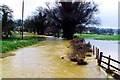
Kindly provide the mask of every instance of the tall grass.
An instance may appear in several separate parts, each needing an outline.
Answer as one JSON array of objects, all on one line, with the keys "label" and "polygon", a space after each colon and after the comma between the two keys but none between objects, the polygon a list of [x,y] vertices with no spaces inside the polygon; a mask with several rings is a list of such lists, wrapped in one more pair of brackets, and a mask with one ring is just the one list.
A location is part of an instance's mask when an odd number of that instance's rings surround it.
[{"label": "tall grass", "polygon": [[28,46],[30,46],[34,44],[39,43],[39,41],[45,40],[45,38],[38,38],[28,37],[24,37],[23,41],[20,37],[15,37],[13,38],[8,39],[1,41],[0,40],[0,44],[3,46],[0,46],[0,48],[3,50],[0,50],[0,53],[4,54],[5,53],[10,52],[8,51],[12,51],[16,49],[21,48]]}]

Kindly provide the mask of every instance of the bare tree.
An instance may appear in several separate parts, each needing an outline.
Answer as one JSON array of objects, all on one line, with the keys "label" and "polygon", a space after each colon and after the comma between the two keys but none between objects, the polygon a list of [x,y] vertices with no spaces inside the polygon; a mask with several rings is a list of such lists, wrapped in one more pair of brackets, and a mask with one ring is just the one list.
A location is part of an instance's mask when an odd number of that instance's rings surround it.
[{"label": "bare tree", "polygon": [[[25,27],[27,30],[27,28],[32,30],[32,32],[33,30],[35,34],[37,31],[37,34],[44,34],[44,32],[46,28],[45,21],[47,20],[46,16],[47,16],[45,12],[45,9],[41,7],[38,7],[35,12],[35,15],[31,17],[33,18],[28,19],[30,18],[26,19],[25,23]],[[46,22],[46,24],[47,24],[47,23]]]},{"label": "bare tree", "polygon": [[48,3],[46,4],[48,8],[47,8],[46,12],[47,12],[49,17],[55,21],[56,23],[60,25],[63,30],[63,37],[68,39],[72,39],[73,37],[73,35],[76,31],[76,29],[78,26],[81,31],[79,32],[82,32],[86,26],[91,25],[95,25],[99,24],[98,18],[97,20],[95,16],[98,12],[98,5],[93,2],[89,2],[85,1],[75,2],[72,0],[68,2],[64,0],[64,2],[60,2],[60,1],[55,3],[55,6],[51,8]]}]

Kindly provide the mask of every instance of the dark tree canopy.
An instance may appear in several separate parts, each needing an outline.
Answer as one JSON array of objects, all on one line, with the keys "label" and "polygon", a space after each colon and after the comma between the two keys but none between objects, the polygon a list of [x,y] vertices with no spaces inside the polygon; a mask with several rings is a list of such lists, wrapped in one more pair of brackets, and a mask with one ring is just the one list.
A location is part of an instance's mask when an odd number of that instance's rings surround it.
[{"label": "dark tree canopy", "polygon": [[2,13],[1,12],[2,16],[2,31],[6,37],[7,39],[9,34],[10,36],[11,34],[11,32],[9,31],[13,30],[14,24],[12,12],[13,12],[12,9],[11,9],[6,5],[1,5],[0,7],[2,8],[0,10]]},{"label": "dark tree canopy", "polygon": [[82,32],[86,26],[90,25],[94,25],[99,24],[98,20],[95,18],[95,14],[99,13],[98,12],[98,5],[93,2],[86,2],[88,1],[84,2],[86,1],[75,2],[71,1],[72,2],[67,2],[63,1],[65,2],[56,2],[55,6],[54,8],[50,8],[49,4],[46,4],[48,8],[46,11],[48,14],[48,16],[56,22],[56,24],[60,25],[63,30],[63,37],[68,39],[72,39],[73,37],[73,35],[76,31],[77,26],[79,30],[80,28],[80,32]]},{"label": "dark tree canopy", "polygon": [[44,8],[40,7],[39,6],[36,10],[35,15],[25,20],[25,27],[26,29],[29,28],[27,29],[31,28],[32,30],[32,32],[33,30],[35,34],[37,31],[37,34],[44,34],[44,32],[46,28],[46,23],[47,25],[46,20],[47,19],[46,14]]},{"label": "dark tree canopy", "polygon": [[16,25],[17,26],[22,26],[22,20],[20,19],[18,19],[15,21]]}]

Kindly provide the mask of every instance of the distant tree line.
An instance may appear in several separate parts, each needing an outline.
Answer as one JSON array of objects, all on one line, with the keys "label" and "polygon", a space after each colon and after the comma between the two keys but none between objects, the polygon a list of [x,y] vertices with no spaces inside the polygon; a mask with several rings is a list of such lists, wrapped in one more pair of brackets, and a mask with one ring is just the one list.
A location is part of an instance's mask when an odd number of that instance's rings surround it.
[{"label": "distant tree line", "polygon": [[120,34],[120,29],[115,30],[117,31],[117,34]]},{"label": "distant tree line", "polygon": [[[84,33],[95,34],[100,34],[107,35],[120,34],[120,29],[116,29],[108,28],[102,28],[90,27],[86,27],[84,31],[83,30]],[[79,34],[79,31],[78,32]]]}]

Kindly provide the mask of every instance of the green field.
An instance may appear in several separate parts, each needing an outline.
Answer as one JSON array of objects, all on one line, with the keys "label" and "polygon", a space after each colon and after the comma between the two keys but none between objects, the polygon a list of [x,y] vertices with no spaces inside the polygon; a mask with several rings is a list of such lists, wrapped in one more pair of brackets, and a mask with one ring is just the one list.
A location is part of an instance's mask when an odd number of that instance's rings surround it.
[{"label": "green field", "polygon": [[91,38],[97,40],[120,40],[120,35],[104,35],[92,34],[73,34],[76,36],[82,38]]},{"label": "green field", "polygon": [[17,37],[18,38],[9,39],[0,41],[0,45],[1,45],[3,46],[0,46],[0,49],[3,49],[1,50],[0,51],[0,53],[4,54],[10,51],[12,51],[16,49],[21,48],[35,44],[40,42],[41,41],[45,40],[45,38],[38,38],[28,37],[24,37],[23,41],[21,38]]}]

